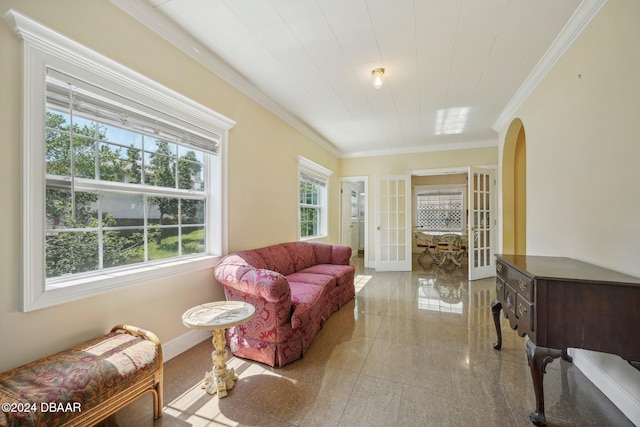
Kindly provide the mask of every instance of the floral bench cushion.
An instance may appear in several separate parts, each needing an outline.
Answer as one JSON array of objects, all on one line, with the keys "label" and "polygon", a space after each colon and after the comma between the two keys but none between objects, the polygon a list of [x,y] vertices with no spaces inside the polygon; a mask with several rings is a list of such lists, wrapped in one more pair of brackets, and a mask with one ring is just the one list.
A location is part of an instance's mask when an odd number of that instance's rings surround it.
[{"label": "floral bench cushion", "polygon": [[160,345],[144,338],[123,332],[112,332],[53,355],[35,361],[0,374],[0,402],[13,405],[10,411],[0,412],[0,426],[44,425],[49,426],[61,425],[94,408],[98,407],[104,402],[131,388],[156,372],[162,372],[162,357]]}]

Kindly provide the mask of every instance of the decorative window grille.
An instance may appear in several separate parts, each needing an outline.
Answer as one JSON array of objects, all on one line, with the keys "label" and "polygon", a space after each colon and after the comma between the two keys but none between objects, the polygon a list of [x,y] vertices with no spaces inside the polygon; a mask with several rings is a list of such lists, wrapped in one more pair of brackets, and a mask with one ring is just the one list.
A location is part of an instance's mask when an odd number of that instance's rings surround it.
[{"label": "decorative window grille", "polygon": [[417,217],[418,227],[429,230],[452,231],[462,231],[464,227],[464,204],[462,191],[456,191],[454,192],[422,193],[417,195]]}]

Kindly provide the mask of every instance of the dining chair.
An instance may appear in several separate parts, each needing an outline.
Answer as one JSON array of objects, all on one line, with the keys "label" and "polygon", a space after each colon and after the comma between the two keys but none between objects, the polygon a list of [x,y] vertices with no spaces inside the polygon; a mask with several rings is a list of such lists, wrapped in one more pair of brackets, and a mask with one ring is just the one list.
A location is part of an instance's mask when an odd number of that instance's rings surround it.
[{"label": "dining chair", "polygon": [[457,234],[443,234],[434,238],[434,252],[437,254],[434,260],[438,266],[443,265],[446,260],[451,260],[456,266],[461,267],[461,261],[464,256],[465,251],[462,244],[461,236]]}]

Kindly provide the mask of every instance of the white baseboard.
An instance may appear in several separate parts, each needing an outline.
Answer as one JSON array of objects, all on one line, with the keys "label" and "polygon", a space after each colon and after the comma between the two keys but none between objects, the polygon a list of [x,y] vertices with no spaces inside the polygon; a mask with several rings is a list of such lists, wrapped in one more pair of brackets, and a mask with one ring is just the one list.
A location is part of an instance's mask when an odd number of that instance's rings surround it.
[{"label": "white baseboard", "polygon": [[640,426],[640,372],[623,359],[616,355],[585,350],[569,348],[567,353],[572,357],[574,365],[595,385],[609,398],[634,425]]},{"label": "white baseboard", "polygon": [[212,333],[210,330],[206,330],[194,329],[166,343],[162,343],[163,361],[165,362],[207,339],[211,339]]}]

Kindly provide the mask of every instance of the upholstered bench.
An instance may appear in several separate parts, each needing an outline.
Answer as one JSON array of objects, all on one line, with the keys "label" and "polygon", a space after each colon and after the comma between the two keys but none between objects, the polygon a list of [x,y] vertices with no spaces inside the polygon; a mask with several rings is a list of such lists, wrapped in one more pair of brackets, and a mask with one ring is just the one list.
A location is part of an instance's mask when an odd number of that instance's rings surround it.
[{"label": "upholstered bench", "polygon": [[163,399],[163,362],[160,341],[154,333],[128,325],[117,325],[107,334],[53,355],[35,361],[0,374],[0,426],[27,426],[93,425],[111,415],[144,393],[149,392],[153,393],[153,415],[155,420],[162,415]]}]

